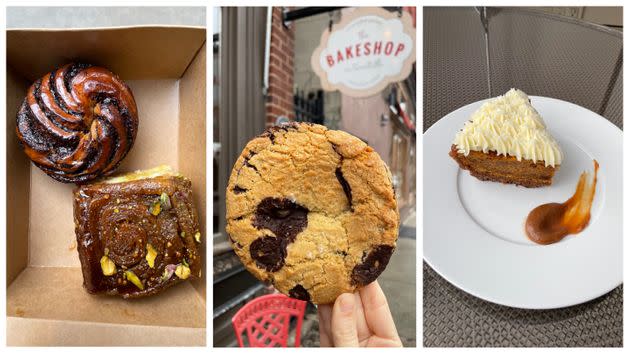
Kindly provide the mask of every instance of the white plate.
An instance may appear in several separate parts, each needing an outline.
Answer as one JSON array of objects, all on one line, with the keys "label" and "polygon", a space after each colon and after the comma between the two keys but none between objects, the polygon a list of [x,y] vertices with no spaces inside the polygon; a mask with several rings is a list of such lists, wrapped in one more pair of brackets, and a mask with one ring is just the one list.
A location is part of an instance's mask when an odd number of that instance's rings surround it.
[{"label": "white plate", "polygon": [[[518,308],[541,309],[559,308],[586,302],[610,291],[622,283],[622,131],[605,119],[592,111],[567,102],[551,98],[531,96],[532,104],[542,116],[549,130],[558,141],[565,155],[562,165],[555,175],[552,186],[532,189],[493,182],[482,182],[471,176],[468,171],[461,170],[448,154],[455,134],[484,101],[473,103],[450,113],[432,126],[424,135],[424,258],[433,269],[458,288],[487,301]],[[568,236],[560,242],[546,246],[537,245],[527,238],[524,231],[524,221],[529,212],[538,205],[550,202],[564,202],[573,194],[581,172],[593,170],[592,158],[600,163],[598,181],[589,224],[580,234]]]}]

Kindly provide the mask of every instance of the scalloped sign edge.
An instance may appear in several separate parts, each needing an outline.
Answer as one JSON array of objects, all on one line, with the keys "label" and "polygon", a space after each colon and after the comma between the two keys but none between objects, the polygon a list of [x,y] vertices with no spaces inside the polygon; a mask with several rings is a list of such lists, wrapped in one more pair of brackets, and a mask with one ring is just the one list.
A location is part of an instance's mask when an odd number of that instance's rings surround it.
[{"label": "scalloped sign edge", "polygon": [[[357,9],[349,13],[344,13],[340,22],[332,26],[332,32],[327,29],[322,33],[319,45],[311,55],[311,67],[320,79],[322,88],[327,91],[333,91],[337,90],[352,97],[367,97],[377,94],[391,83],[401,81],[411,74],[412,67],[416,60],[416,32],[413,26],[411,15],[404,10],[401,17],[397,12],[390,12],[381,8],[367,7]],[[330,55],[327,50],[331,36],[334,41],[337,36],[347,34],[346,30],[361,20],[368,20],[368,18],[379,21],[379,25],[394,20],[393,26],[400,26],[400,31],[397,35],[400,42],[393,41],[388,51],[396,57],[399,53],[402,57],[406,56],[400,64],[400,70],[392,74],[385,72],[377,73],[381,76],[375,83],[364,88],[351,87],[342,79],[335,82],[329,78],[330,74],[336,74],[324,68],[322,63],[327,63],[332,67],[348,59],[354,59],[354,54],[366,53],[371,55],[377,45],[371,46],[369,41],[362,44],[357,43],[347,46],[343,46],[334,51],[335,55]],[[380,50],[385,54],[387,44],[381,44]],[[406,44],[411,43],[410,50],[406,50]],[[387,68],[387,63],[381,67]],[[329,64],[332,59],[333,65]]]}]

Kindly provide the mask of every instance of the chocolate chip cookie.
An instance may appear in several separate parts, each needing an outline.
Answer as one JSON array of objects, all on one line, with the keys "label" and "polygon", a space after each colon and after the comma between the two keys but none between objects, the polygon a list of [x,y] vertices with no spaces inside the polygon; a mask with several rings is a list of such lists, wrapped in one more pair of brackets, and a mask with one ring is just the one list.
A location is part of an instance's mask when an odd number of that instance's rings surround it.
[{"label": "chocolate chip cookie", "polygon": [[341,293],[351,292],[374,281],[384,270],[395,248],[398,233],[399,215],[389,170],[376,152],[358,138],[342,131],[328,130],[325,126],[303,123],[290,123],[271,128],[248,143],[234,165],[227,188],[227,231],[235,251],[247,269],[259,279],[272,284],[281,292],[292,297],[320,304],[332,303]]}]

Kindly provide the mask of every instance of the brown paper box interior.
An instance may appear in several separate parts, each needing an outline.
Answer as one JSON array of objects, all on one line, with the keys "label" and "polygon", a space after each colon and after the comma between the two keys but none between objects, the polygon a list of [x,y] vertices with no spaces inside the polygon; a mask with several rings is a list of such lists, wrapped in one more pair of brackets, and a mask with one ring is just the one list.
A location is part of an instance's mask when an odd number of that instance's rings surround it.
[{"label": "brown paper box interior", "polygon": [[[131,87],[137,102],[140,123],[136,143],[117,171],[125,172],[169,164],[192,180],[201,229],[205,231],[205,149],[205,77],[205,28],[131,27],[99,30],[7,30],[7,271],[7,344],[12,345],[205,345],[205,277],[197,281],[181,283],[156,296],[135,300],[125,300],[115,297],[90,295],[83,288],[72,214],[72,191],[76,186],[54,181],[33,165],[22,151],[14,134],[16,113],[29,85],[37,78],[65,63],[77,60],[104,66],[116,73]],[[205,236],[201,252],[205,255]],[[169,333],[180,337],[176,341]]]}]

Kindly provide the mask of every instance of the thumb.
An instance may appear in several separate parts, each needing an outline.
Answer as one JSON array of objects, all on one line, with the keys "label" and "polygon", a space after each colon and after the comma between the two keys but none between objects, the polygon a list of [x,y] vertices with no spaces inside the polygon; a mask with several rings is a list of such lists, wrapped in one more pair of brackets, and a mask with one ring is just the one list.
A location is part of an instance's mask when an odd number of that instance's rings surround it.
[{"label": "thumb", "polygon": [[353,294],[345,293],[338,297],[334,304],[331,323],[331,329],[334,345],[336,347],[358,347],[358,338],[356,326],[355,311],[355,298]]}]

